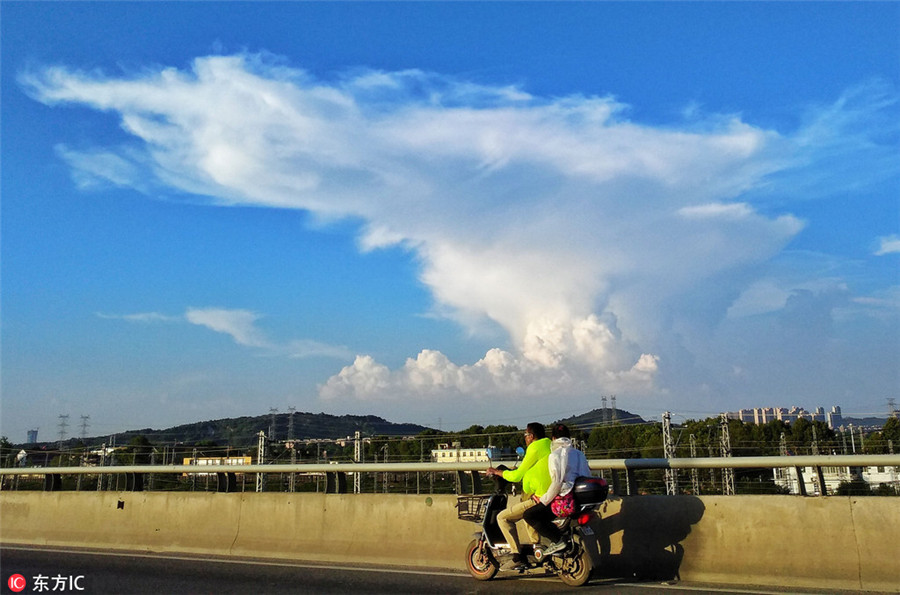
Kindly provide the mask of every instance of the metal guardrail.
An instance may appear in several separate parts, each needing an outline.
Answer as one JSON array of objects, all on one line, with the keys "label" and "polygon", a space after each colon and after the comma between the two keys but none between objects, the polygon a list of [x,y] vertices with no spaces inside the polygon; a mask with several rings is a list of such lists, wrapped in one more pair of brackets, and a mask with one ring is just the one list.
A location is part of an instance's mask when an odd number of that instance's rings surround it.
[{"label": "metal guardrail", "polygon": [[[62,475],[125,475],[126,491],[143,491],[145,476],[169,474],[216,476],[218,492],[236,491],[236,474],[257,474],[257,478],[272,474],[300,474],[326,476],[326,493],[347,493],[346,475],[358,473],[456,473],[458,493],[477,493],[481,491],[480,473],[490,464],[485,462],[426,463],[397,463],[264,464],[236,465],[135,465],[8,468],[0,469],[0,476],[43,476],[45,492],[62,490]],[[622,494],[638,494],[635,472],[648,470],[705,469],[761,469],[792,468],[796,471],[801,496],[807,494],[802,477],[802,468],[814,468],[820,487],[825,485],[823,467],[900,467],[900,455],[817,455],[812,456],[674,458],[620,459],[593,459],[588,461],[591,470],[610,470],[614,493]],[[619,474],[625,472],[624,483]]]},{"label": "metal guardrail", "polygon": [[[262,473],[299,473],[434,472],[483,471],[489,466],[489,462],[458,462],[454,463],[323,463],[227,465],[140,465],[4,468],[0,469],[0,476],[56,474],[60,475],[149,473],[158,474]],[[846,467],[900,466],[900,454],[887,455],[845,455],[791,456],[679,458],[613,459],[592,459],[587,462],[592,470],[710,469],[743,468]]]}]

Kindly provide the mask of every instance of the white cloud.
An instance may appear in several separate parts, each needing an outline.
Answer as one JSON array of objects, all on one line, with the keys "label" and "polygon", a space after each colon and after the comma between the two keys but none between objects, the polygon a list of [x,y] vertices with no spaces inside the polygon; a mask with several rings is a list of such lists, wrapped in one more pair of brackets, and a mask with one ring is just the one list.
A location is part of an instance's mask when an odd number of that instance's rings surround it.
[{"label": "white cloud", "polygon": [[[794,137],[753,126],[735,117],[699,116],[684,128],[643,125],[626,119],[627,106],[610,97],[537,98],[517,88],[479,85],[419,71],[355,71],[328,83],[256,56],[214,56],[195,59],[191,72],[170,69],[125,80],[54,69],[20,77],[33,96],[47,104],[78,103],[119,114],[123,129],[139,145],[130,147],[127,162],[158,186],[208,198],[208,202],[304,209],[325,220],[350,216],[365,221],[359,246],[367,250],[401,244],[417,254],[423,279],[441,310],[463,323],[487,318],[501,325],[512,338],[512,350],[492,349],[474,364],[456,364],[437,351],[425,350],[394,371],[363,354],[321,386],[321,395],[332,398],[383,398],[406,395],[555,393],[616,387],[647,390],[665,360],[653,353],[669,304],[685,292],[712,282],[714,276],[767,262],[802,230],[804,223],[789,213],[766,215],[749,201],[753,193],[769,187],[772,176],[812,162],[819,138],[834,139],[843,120],[840,109],[820,116]],[[255,326],[257,314],[241,310],[190,310],[188,319],[251,346],[272,347]],[[106,150],[68,151],[67,160],[79,170],[121,184],[137,177]],[[734,305],[732,315],[771,307],[785,295],[759,284]]]},{"label": "white cloud", "polygon": [[892,235],[890,236],[878,238],[879,246],[875,253],[877,255],[882,255],[900,253],[900,236],[896,235]]},{"label": "white cloud", "polygon": [[353,358],[353,354],[347,347],[333,345],[309,339],[295,339],[285,343],[274,342],[255,324],[263,316],[250,310],[218,308],[188,308],[183,316],[174,316],[153,312],[129,314],[124,315],[97,313],[99,318],[139,323],[184,322],[203,327],[215,332],[228,335],[239,345],[259,349],[268,354],[294,358],[323,357],[348,360]]},{"label": "white cloud", "polygon": [[114,320],[123,320],[131,322],[151,323],[160,322],[170,322],[184,320],[181,317],[165,315],[157,312],[147,312],[122,315],[99,313],[95,314],[100,318]]},{"label": "white cloud", "polygon": [[218,308],[188,308],[185,314],[185,319],[192,324],[203,326],[214,331],[230,335],[237,344],[253,347],[269,347],[270,343],[254,323],[261,317],[253,312],[245,310],[233,310]]},{"label": "white cloud", "polygon": [[722,203],[709,203],[704,205],[688,206],[681,208],[678,212],[687,219],[712,219],[716,218],[734,220],[740,220],[745,219],[753,214],[753,208],[744,203],[720,204]]}]

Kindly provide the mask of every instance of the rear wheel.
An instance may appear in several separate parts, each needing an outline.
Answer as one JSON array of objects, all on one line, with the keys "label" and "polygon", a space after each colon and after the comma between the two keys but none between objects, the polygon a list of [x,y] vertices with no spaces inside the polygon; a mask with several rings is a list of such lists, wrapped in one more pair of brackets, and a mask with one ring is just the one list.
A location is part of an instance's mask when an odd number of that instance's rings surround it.
[{"label": "rear wheel", "polygon": [[488,548],[483,540],[473,539],[469,544],[467,548],[466,558],[467,568],[471,575],[477,580],[486,581],[492,579],[497,573],[499,569],[499,565],[494,559]]},{"label": "rear wheel", "polygon": [[566,557],[561,561],[559,575],[560,579],[568,586],[579,587],[587,583],[591,576],[592,566],[590,556],[580,543],[577,543],[577,552],[570,557]]}]

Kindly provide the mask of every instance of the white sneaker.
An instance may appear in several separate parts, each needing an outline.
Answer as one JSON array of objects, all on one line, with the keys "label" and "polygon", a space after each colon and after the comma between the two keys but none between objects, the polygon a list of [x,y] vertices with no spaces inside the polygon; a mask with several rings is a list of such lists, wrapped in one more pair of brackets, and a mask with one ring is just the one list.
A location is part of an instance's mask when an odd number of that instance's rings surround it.
[{"label": "white sneaker", "polygon": [[547,548],[542,551],[545,556],[554,554],[566,548],[568,543],[565,541],[560,541],[555,543],[551,543]]}]

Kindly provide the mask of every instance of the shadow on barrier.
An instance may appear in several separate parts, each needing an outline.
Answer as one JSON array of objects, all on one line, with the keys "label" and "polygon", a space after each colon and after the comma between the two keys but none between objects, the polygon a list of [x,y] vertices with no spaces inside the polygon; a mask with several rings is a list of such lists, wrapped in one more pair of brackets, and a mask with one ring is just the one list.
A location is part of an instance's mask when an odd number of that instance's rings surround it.
[{"label": "shadow on barrier", "polygon": [[[678,579],[685,548],[681,544],[704,513],[706,507],[699,498],[691,496],[637,496],[622,498],[620,510],[608,516],[598,516],[590,525],[597,535],[602,563],[595,571],[595,577],[664,580]],[[611,537],[621,531],[621,553],[612,554]]]}]

